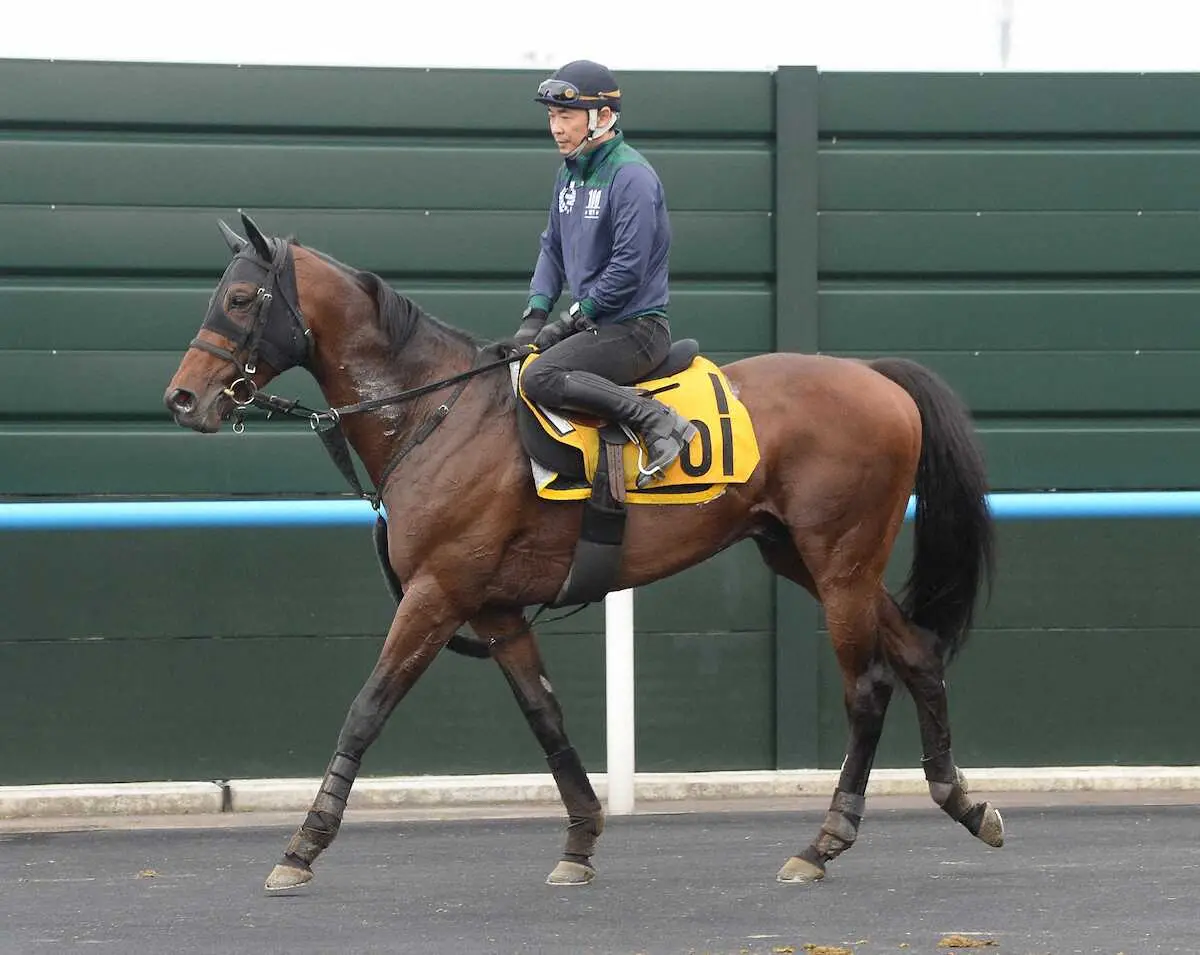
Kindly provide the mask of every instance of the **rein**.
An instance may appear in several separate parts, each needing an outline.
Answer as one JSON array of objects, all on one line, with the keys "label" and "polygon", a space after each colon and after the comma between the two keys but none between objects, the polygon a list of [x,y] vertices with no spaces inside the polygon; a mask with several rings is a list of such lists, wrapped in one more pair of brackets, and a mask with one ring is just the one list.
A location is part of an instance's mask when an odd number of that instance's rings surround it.
[{"label": "rein", "polygon": [[[472,378],[524,359],[525,354],[517,354],[485,363],[453,376],[386,396],[354,404],[322,410],[308,408],[295,399],[289,399],[260,391],[249,381],[250,391],[245,395],[239,395],[236,386],[249,380],[240,379],[224,391],[236,407],[233,429],[239,434],[244,432],[244,410],[252,406],[265,411],[268,421],[274,414],[307,418],[343,477],[358,496],[369,501],[377,512],[381,502],[380,492],[392,472],[411,451],[426,440],[448,415]],[[343,417],[409,401],[452,386],[458,385],[451,394],[408,438],[395,452],[380,477],[379,489],[369,493],[364,490],[354,468],[348,444],[340,426]]]}]

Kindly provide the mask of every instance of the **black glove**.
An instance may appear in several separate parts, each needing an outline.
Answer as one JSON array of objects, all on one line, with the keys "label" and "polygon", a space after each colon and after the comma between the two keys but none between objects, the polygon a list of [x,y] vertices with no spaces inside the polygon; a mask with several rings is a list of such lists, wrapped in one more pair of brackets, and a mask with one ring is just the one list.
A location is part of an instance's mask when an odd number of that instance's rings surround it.
[{"label": "black glove", "polygon": [[522,317],[523,319],[520,327],[512,340],[514,348],[523,348],[533,343],[547,322],[548,314],[545,309],[527,308]]},{"label": "black glove", "polygon": [[534,344],[538,347],[539,351],[543,352],[569,337],[577,331],[575,320],[572,316],[567,315],[544,326],[534,340]]}]

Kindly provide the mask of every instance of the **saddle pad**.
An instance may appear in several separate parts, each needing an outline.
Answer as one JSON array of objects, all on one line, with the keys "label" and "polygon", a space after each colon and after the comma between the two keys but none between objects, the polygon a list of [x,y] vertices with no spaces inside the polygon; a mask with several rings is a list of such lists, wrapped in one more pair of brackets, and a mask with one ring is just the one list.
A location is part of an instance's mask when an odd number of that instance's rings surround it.
[{"label": "saddle pad", "polygon": [[[744,405],[733,394],[727,378],[711,360],[698,355],[684,372],[668,377],[639,382],[637,387],[653,394],[659,400],[673,407],[696,425],[698,434],[657,483],[645,490],[636,489],[639,455],[645,460],[641,444],[630,442],[622,449],[627,502],[641,504],[690,504],[707,502],[720,496],[728,486],[747,482],[758,464],[760,454],[750,417]],[[567,418],[529,401],[520,385],[520,375],[538,357],[535,353],[522,363],[519,372],[514,368],[514,388],[545,437],[578,453],[584,464],[584,475],[565,475],[546,466],[528,445],[538,496],[550,500],[576,501],[587,499],[599,458],[601,438],[598,429]]]}]

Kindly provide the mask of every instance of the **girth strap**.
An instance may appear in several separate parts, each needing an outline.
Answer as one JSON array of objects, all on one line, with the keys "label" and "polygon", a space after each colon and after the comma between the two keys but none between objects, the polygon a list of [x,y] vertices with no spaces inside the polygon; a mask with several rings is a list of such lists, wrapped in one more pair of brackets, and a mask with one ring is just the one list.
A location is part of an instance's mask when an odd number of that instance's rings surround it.
[{"label": "girth strap", "polygon": [[619,570],[627,514],[624,489],[623,443],[612,442],[602,431],[601,436],[602,452],[599,457],[590,495],[585,502],[581,530],[569,573],[551,607],[559,607],[597,602],[612,590]]}]

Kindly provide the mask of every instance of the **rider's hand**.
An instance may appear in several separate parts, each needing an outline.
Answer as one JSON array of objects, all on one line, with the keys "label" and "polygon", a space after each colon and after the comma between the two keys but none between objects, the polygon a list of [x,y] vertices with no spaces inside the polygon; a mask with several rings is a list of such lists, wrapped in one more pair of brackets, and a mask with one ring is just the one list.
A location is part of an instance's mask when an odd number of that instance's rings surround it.
[{"label": "rider's hand", "polygon": [[516,348],[523,348],[533,343],[547,322],[548,314],[545,309],[527,308],[522,317],[522,323],[512,341]]},{"label": "rider's hand", "polygon": [[534,344],[538,347],[539,351],[544,352],[573,334],[577,331],[573,318],[568,315],[548,324],[539,332],[534,340]]}]

